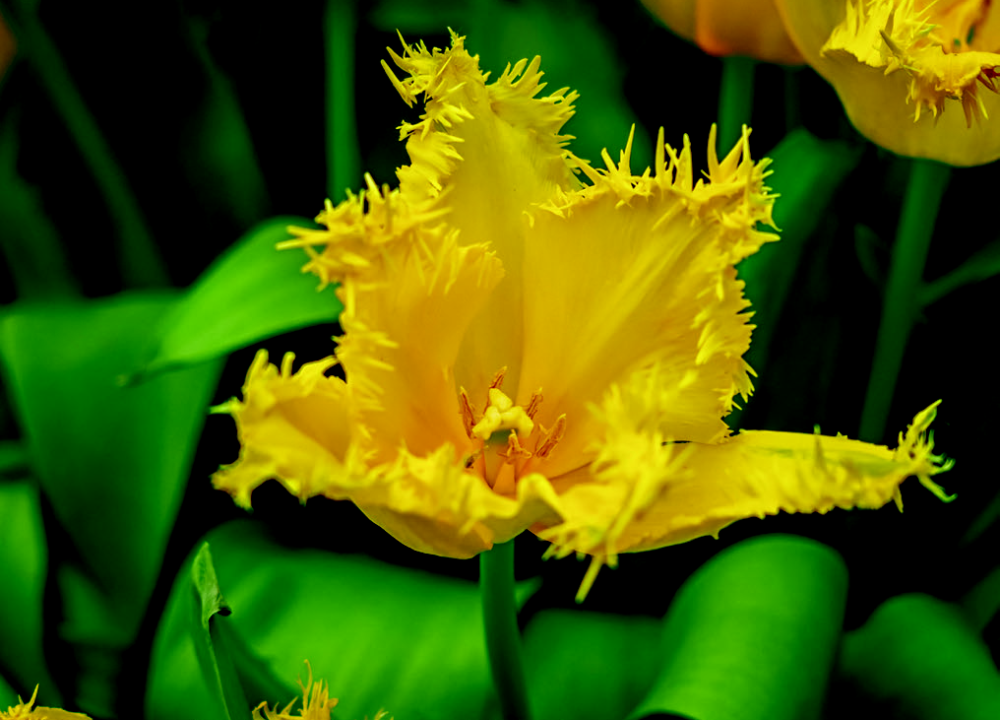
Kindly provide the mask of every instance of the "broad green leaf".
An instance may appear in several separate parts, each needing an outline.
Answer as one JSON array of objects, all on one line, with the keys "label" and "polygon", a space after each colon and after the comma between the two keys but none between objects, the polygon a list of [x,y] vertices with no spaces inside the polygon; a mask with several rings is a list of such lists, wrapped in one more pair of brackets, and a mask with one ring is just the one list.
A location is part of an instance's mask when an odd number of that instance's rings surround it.
[{"label": "broad green leaf", "polygon": [[227,719],[236,720],[244,717],[248,706],[223,638],[219,630],[217,616],[229,616],[231,611],[223,597],[214,568],[208,543],[203,543],[194,558],[191,570],[191,581],[196,594],[201,626],[196,634],[195,646],[198,654],[202,672],[208,685],[214,689],[216,694],[223,702]]},{"label": "broad green leaf", "polygon": [[698,720],[805,720],[818,717],[841,629],[846,596],[847,571],[839,555],[826,546],[804,538],[781,535],[766,535],[739,543],[717,555],[697,571],[679,591],[665,619],[660,674],[650,694],[630,717],[639,718],[660,713],[672,713]]},{"label": "broad green leaf", "polygon": [[909,594],[895,597],[882,604],[863,627],[846,635],[838,664],[838,674],[880,703],[885,715],[923,720],[994,720],[1000,716],[1000,676],[987,648],[957,607],[923,594]]},{"label": "broad green leaf", "polygon": [[[294,681],[307,676],[304,660],[309,660],[316,679],[328,680],[331,696],[339,698],[338,716],[350,718],[372,717],[382,707],[396,717],[446,718],[495,716],[497,700],[492,688],[483,637],[482,613],[477,585],[386,565],[362,556],[285,549],[264,538],[258,525],[244,520],[214,530],[208,536],[218,580],[234,613],[224,623],[238,640],[229,646],[249,702],[287,703],[301,693]],[[148,720],[175,718],[179,711],[192,720],[218,718],[207,701],[204,710],[198,705],[208,696],[189,637],[197,625],[198,615],[186,615],[183,576],[175,586],[155,642],[146,706]]]},{"label": "broad green leaf", "polygon": [[756,327],[748,357],[751,365],[759,371],[765,364],[771,339],[807,241],[824,217],[824,210],[843,181],[859,162],[863,148],[843,141],[820,140],[801,127],[789,133],[769,154],[772,174],[767,178],[768,187],[781,196],[775,201],[773,217],[781,235],[781,241],[766,244],[755,254],[742,261],[738,266],[739,277],[746,282],[745,294],[751,302]]},{"label": "broad green leaf", "polygon": [[44,661],[42,642],[42,601],[46,572],[47,550],[37,488],[30,482],[0,483],[0,577],[3,583],[2,600],[3,611],[0,615],[0,664],[25,693],[41,684],[40,701],[48,705],[61,705],[61,699]]},{"label": "broad green leaf", "polygon": [[157,333],[159,341],[153,353],[130,370],[139,369],[139,379],[171,367],[186,366],[223,356],[234,350],[285,332],[315,324],[335,322],[342,307],[332,288],[317,292],[318,279],[300,272],[307,258],[300,249],[277,251],[274,245],[290,237],[286,229],[288,225],[313,226],[308,220],[294,217],[273,218],[255,226],[213,264],[185,294],[182,300],[160,321]]},{"label": "broad green leaf", "polygon": [[[57,572],[64,603],[61,635],[83,653],[103,655],[105,677],[81,678],[78,702],[94,714],[105,714],[112,696],[116,653],[133,639],[160,568],[162,556],[186,482],[193,453],[219,371],[218,361],[162,375],[140,387],[121,388],[120,376],[136,366],[149,340],[149,330],[177,300],[175,293],[127,294],[96,302],[14,306],[0,318],[0,358],[5,382],[26,442],[34,472],[58,519],[78,551],[83,565],[63,565]],[[86,661],[85,670],[101,668],[100,663]]]},{"label": "broad green leaf", "polygon": [[643,699],[656,677],[660,655],[661,620],[645,617],[633,617],[565,610],[549,610],[540,613],[532,619],[525,631],[525,658],[533,718],[572,718],[576,720],[623,718]]}]

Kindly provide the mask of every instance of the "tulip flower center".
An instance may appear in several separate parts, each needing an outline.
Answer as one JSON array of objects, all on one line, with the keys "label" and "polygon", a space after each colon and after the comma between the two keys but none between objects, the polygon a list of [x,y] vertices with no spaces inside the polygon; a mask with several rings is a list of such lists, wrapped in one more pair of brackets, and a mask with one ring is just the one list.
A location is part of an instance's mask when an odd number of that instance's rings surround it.
[{"label": "tulip flower center", "polygon": [[[502,368],[496,375],[487,391],[488,399],[486,406],[480,415],[474,411],[464,388],[460,388],[460,399],[463,421],[469,438],[479,446],[467,462],[467,468],[478,471],[486,482],[499,494],[512,495],[516,493],[516,480],[534,469],[537,463],[548,457],[565,432],[565,415],[560,415],[550,430],[535,424],[534,417],[543,399],[541,390],[533,393],[526,408],[518,405],[500,389],[506,369]],[[526,447],[533,437],[534,441],[531,451]]]}]

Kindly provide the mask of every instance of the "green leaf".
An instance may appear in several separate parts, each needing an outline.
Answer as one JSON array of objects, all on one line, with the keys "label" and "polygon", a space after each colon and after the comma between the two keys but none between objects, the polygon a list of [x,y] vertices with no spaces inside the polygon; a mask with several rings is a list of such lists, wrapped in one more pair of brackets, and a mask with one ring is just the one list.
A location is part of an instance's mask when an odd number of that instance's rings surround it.
[{"label": "green leaf", "polygon": [[0,481],[22,479],[30,475],[28,452],[20,441],[0,441]]},{"label": "green leaf", "polygon": [[1000,716],[1000,676],[987,648],[957,607],[923,594],[908,594],[895,597],[882,604],[863,627],[846,635],[838,665],[840,675],[900,717],[928,720],[994,720]]},{"label": "green leaf", "polygon": [[1,675],[0,678],[0,708],[10,708],[17,704],[18,704],[18,696],[16,692],[6,681]]},{"label": "green leaf", "polygon": [[230,656],[227,650],[225,641],[215,616],[229,616],[231,611],[222,595],[213,564],[208,542],[202,544],[194,558],[190,576],[198,602],[200,625],[195,641],[202,672],[211,688],[222,701],[227,717],[233,720],[244,718],[249,708]]},{"label": "green leaf", "polygon": [[[301,693],[294,681],[306,675],[303,661],[309,659],[315,678],[329,681],[331,697],[339,698],[338,717],[372,717],[382,707],[396,717],[483,717],[495,712],[497,702],[490,678],[483,636],[483,620],[478,585],[387,565],[362,556],[285,549],[266,539],[256,524],[244,520],[215,529],[208,535],[218,579],[234,612],[226,624],[244,653],[232,655],[250,703],[287,703]],[[208,695],[198,669],[193,645],[185,638],[197,617],[184,618],[183,577],[175,586],[155,642],[146,707],[148,720],[182,716],[195,720],[218,718],[209,704],[199,705]]]},{"label": "green leaf", "polygon": [[0,668],[25,692],[41,684],[41,697],[46,705],[61,705],[60,694],[48,673],[43,654],[42,639],[43,631],[42,604],[47,562],[47,550],[37,487],[30,482],[0,483],[0,576],[3,580],[3,611],[0,615]]},{"label": "green leaf", "polygon": [[787,135],[770,153],[772,174],[767,178],[768,187],[781,196],[775,201],[773,216],[782,236],[779,242],[765,244],[759,252],[743,260],[738,266],[739,277],[746,282],[745,294],[751,302],[756,327],[749,355],[750,364],[759,371],[765,365],[769,346],[807,241],[824,216],[824,210],[843,181],[860,161],[862,147],[842,141],[819,140],[803,128],[797,128]]},{"label": "green leaf", "polygon": [[966,593],[961,602],[964,615],[974,631],[981,633],[989,624],[1000,609],[1000,565],[998,565]]},{"label": "green leaf", "polygon": [[204,70],[206,88],[198,104],[190,108],[189,126],[184,128],[183,145],[185,157],[184,167],[188,181],[200,199],[210,205],[215,212],[227,215],[244,227],[262,219],[266,215],[269,202],[263,176],[257,160],[251,135],[232,84],[215,64],[208,50],[209,25],[206,21],[191,14],[186,20],[191,37],[190,45]]},{"label": "green leaf", "polygon": [[623,718],[644,698],[656,677],[660,655],[660,620],[644,617],[630,617],[569,610],[542,611],[532,619],[525,632],[525,658],[533,718],[572,718],[576,720]]},{"label": "green leaf", "polygon": [[960,287],[992,278],[1000,273],[1000,240],[995,240],[978,251],[960,266],[951,272],[931,282],[924,284],[920,290],[919,301],[922,306],[926,306],[939,300]]},{"label": "green leaf", "polygon": [[82,565],[62,565],[57,575],[64,602],[61,635],[88,658],[83,667],[98,674],[81,678],[79,703],[94,715],[109,714],[119,653],[134,638],[156,579],[188,476],[193,453],[221,366],[217,361],[160,376],[141,387],[122,388],[120,375],[137,365],[149,341],[149,330],[177,300],[174,293],[125,294],[96,302],[13,306],[0,319],[0,361],[16,416],[25,437],[33,469],[58,519],[80,556]]},{"label": "green leaf", "polygon": [[4,188],[0,195],[0,252],[7,264],[19,298],[30,299],[69,297],[77,294],[76,283],[68,268],[57,232],[51,219],[45,214],[37,188],[22,179],[16,169],[19,143],[16,127],[21,114],[16,109],[8,111],[0,121],[0,187]]},{"label": "green leaf", "polygon": [[174,367],[182,367],[223,356],[234,350],[288,331],[320,323],[335,322],[339,316],[341,304],[330,287],[317,293],[318,280],[300,271],[307,258],[301,250],[277,251],[274,245],[289,238],[287,225],[313,226],[307,219],[284,217],[269,220],[254,227],[212,265],[186,293],[181,301],[161,320],[157,334],[159,341],[153,353],[147,359],[135,380]]},{"label": "green leaf", "polygon": [[672,713],[698,720],[802,720],[818,717],[841,629],[846,596],[847,571],[839,555],[824,545],[796,536],[768,535],[745,541],[723,551],[694,573],[679,591],[665,619],[660,674],[651,692],[630,718],[641,718],[657,713]]}]

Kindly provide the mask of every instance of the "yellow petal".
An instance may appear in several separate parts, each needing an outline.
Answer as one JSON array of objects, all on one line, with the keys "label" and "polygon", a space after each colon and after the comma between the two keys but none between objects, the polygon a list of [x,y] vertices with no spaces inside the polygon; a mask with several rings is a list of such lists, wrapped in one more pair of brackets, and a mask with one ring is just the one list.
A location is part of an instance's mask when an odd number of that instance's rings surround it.
[{"label": "yellow petal", "polygon": [[718,56],[741,55],[765,61],[792,65],[801,64],[803,60],[786,32],[773,0],[643,0],[643,4],[671,30],[685,39],[694,41],[705,52]]},{"label": "yellow petal", "polygon": [[484,322],[480,313],[504,274],[497,257],[480,246],[458,246],[454,232],[436,242],[413,247],[405,257],[400,257],[378,282],[363,288],[350,283],[342,287],[344,304],[341,322],[345,333],[336,352],[356,393],[361,422],[368,428],[370,440],[363,445],[374,452],[374,462],[391,462],[403,445],[418,456],[435,450],[444,443],[450,443],[462,453],[472,453],[471,441],[463,425],[454,369],[462,342],[475,325]]},{"label": "yellow petal", "polygon": [[468,458],[459,455],[455,445],[445,441],[428,453],[418,455],[400,446],[390,462],[378,463],[374,453],[360,450],[374,434],[360,422],[343,381],[322,375],[331,360],[305,364],[296,374],[291,373],[292,356],[287,355],[280,370],[267,363],[267,354],[261,350],[251,368],[241,401],[231,400],[225,408],[237,421],[242,446],[239,461],[221,469],[213,478],[214,486],[232,493],[238,503],[249,508],[251,491],[272,477],[301,499],[321,494],[333,500],[350,500],[400,542],[422,552],[453,557],[469,557],[510,539],[540,520],[552,522],[561,518],[558,499],[547,478],[536,474],[521,478],[512,497],[498,494],[477,474],[467,470]]},{"label": "yellow petal", "polygon": [[338,703],[338,699],[329,697],[329,686],[322,680],[314,684],[311,666],[307,659],[306,663],[308,670],[308,680],[304,685],[300,678],[298,682],[303,694],[302,707],[295,715],[290,714],[296,700],[291,701],[284,709],[279,711],[278,706],[272,712],[265,701],[254,708],[252,714],[253,720],[265,720],[259,713],[262,707],[267,720],[330,720],[332,710]]},{"label": "yellow petal", "polygon": [[71,712],[60,709],[41,706],[34,706],[38,691],[37,684],[28,702],[24,703],[18,698],[18,705],[8,708],[6,712],[0,710],[0,720],[90,720],[89,716],[79,713]]},{"label": "yellow petal", "polygon": [[421,458],[403,450],[392,465],[375,468],[369,476],[365,487],[352,488],[342,494],[331,492],[329,497],[353,500],[365,514],[403,544],[422,552],[459,558],[471,557],[492,547],[494,543],[507,541],[537,522],[557,522],[561,517],[559,500],[549,481],[541,475],[529,475],[519,480],[514,497],[497,494],[479,476],[467,471],[451,445],[444,445],[436,451]]},{"label": "yellow petal", "polygon": [[241,401],[234,399],[217,409],[231,414],[236,422],[241,446],[240,458],[234,463],[223,467],[213,476],[213,485],[230,493],[241,507],[250,507],[252,490],[270,478],[278,479],[288,491],[304,500],[321,493],[326,484],[359,471],[359,456],[351,438],[352,420],[348,405],[348,389],[341,379],[323,374],[337,362],[332,358],[305,364],[293,375],[292,368],[294,356],[290,353],[285,356],[280,369],[268,363],[267,353],[261,349],[249,370]]},{"label": "yellow petal", "polygon": [[792,65],[802,64],[803,60],[789,37],[773,0],[696,0],[695,40],[702,49],[711,54],[721,56],[738,55],[749,56],[763,61]]},{"label": "yellow petal", "polygon": [[587,446],[601,434],[586,406],[599,401],[613,383],[655,365],[659,370],[635,382],[654,383],[653,393],[669,388],[672,396],[660,419],[670,439],[712,442],[729,432],[722,418],[731,410],[733,394],[750,392],[749,369],[741,357],[749,347],[751,326],[734,264],[774,237],[756,230],[757,221],[770,222],[772,198],[763,184],[767,160],[755,165],[750,157],[746,135],[721,163],[714,155],[714,131],[710,140],[709,179],[694,183],[689,141],[680,154],[664,144],[661,131],[655,175],[633,176],[628,168],[628,147],[617,166],[606,157],[607,171],[586,170],[594,186],[561,195],[534,214],[525,249],[525,353],[518,402],[523,404],[539,388],[545,397],[536,420],[550,427],[558,414],[566,413],[566,434],[544,471],[553,478],[590,461]]},{"label": "yellow petal", "polygon": [[994,78],[1000,66],[1000,23],[998,5],[975,0],[949,4],[907,0],[776,0],[789,32],[806,61],[834,86],[854,126],[871,140],[898,154],[933,159],[955,165],[978,165],[1000,158],[1000,102]]},{"label": "yellow petal", "polygon": [[480,320],[467,332],[455,373],[459,384],[467,388],[475,405],[486,402],[485,391],[494,373],[503,366],[510,366],[509,385],[516,385],[518,367],[510,360],[521,355],[521,282],[519,277],[524,239],[524,210],[548,198],[554,189],[577,186],[563,147],[568,138],[558,132],[573,113],[572,103],[578,95],[565,88],[541,97],[542,84],[538,58],[510,65],[494,83],[487,84],[487,77],[478,69],[478,58],[465,51],[463,38],[453,35],[451,49],[428,51],[424,45],[405,46],[402,56],[391,52],[395,64],[410,76],[401,81],[385,66],[404,100],[411,103],[423,93],[426,108],[419,123],[400,126],[412,164],[398,171],[401,191],[408,195],[440,197],[440,207],[447,208],[448,226],[458,230],[460,244],[489,243],[508,273],[480,314]]},{"label": "yellow petal", "polygon": [[642,0],[643,4],[669,28],[675,33],[688,40],[693,41],[695,36],[695,18],[696,0]]},{"label": "yellow petal", "polygon": [[715,445],[696,443],[662,445],[661,437],[630,424],[612,429],[588,478],[584,470],[558,479],[554,483],[567,522],[535,531],[556,545],[555,553],[584,552],[614,562],[615,553],[651,549],[684,542],[705,535],[714,535],[736,520],[788,512],[827,512],[834,508],[877,508],[894,499],[900,503],[899,484],[912,475],[940,498],[950,500],[931,477],[950,468],[952,463],[932,453],[933,441],[926,432],[935,414],[936,403],[917,415],[895,450],[842,437],[749,430]]}]

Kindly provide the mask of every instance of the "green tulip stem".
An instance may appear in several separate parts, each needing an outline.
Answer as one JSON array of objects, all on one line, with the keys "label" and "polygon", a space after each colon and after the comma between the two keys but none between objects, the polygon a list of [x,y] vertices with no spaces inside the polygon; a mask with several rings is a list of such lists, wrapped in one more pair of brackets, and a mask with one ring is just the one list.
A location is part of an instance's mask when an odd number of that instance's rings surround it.
[{"label": "green tulip stem", "polygon": [[737,142],[742,134],[742,126],[750,125],[753,103],[755,59],[746,57],[731,56],[722,58],[722,74],[720,88],[718,118],[719,116],[719,141],[720,155],[726,154]]},{"label": "green tulip stem", "polygon": [[324,35],[326,58],[326,131],[327,187],[328,197],[336,203],[344,198],[346,190],[356,187],[362,180],[355,114],[355,38],[357,30],[357,13],[353,0],[328,0],[324,20]]},{"label": "green tulip stem", "polygon": [[872,367],[861,418],[859,438],[871,442],[881,442],[907,341],[919,308],[918,296],[930,242],[939,206],[950,176],[950,166],[926,159],[913,159],[893,249]]},{"label": "green tulip stem", "polygon": [[528,720],[529,714],[521,641],[517,620],[517,606],[514,590],[514,540],[495,545],[492,549],[480,555],[480,580],[487,652],[494,684],[498,692],[503,720]]}]

